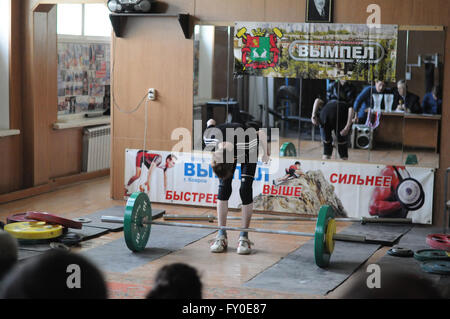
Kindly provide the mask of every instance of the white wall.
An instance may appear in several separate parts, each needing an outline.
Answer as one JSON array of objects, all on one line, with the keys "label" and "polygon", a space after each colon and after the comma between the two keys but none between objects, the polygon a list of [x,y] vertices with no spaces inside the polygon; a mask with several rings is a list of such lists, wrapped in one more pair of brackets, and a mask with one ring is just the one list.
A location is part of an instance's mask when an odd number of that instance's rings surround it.
[{"label": "white wall", "polygon": [[10,15],[10,0],[0,0],[0,129],[9,129],[9,43],[11,22]]}]

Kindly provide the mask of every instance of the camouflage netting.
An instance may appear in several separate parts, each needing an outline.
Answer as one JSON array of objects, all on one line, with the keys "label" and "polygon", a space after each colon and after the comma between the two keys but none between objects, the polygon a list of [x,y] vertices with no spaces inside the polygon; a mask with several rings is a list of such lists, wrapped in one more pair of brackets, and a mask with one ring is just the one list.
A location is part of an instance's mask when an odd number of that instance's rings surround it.
[{"label": "camouflage netting", "polygon": [[319,170],[317,171],[309,171],[304,175],[287,181],[279,185],[296,187],[297,186],[302,186],[301,197],[293,197],[266,195],[260,194],[254,200],[254,210],[294,213],[305,215],[317,216],[319,210],[322,205],[331,205],[335,211],[337,217],[347,217],[347,213],[344,208],[341,201],[334,192],[334,186],[329,183],[324,177],[322,172]]}]

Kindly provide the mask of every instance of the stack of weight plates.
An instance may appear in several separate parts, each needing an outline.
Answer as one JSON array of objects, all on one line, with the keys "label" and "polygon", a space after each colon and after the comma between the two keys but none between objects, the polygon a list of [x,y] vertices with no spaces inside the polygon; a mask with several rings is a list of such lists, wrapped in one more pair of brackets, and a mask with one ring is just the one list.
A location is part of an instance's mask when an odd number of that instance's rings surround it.
[{"label": "stack of weight plates", "polygon": [[429,273],[448,275],[450,275],[450,252],[442,250],[436,249],[425,249],[423,250],[419,250],[414,253],[414,258],[422,262],[421,265],[422,270]]},{"label": "stack of weight plates", "polygon": [[7,224],[4,229],[6,231],[19,240],[19,243],[26,244],[38,244],[45,243],[52,239],[60,237],[63,233],[63,227],[60,225],[52,225],[45,222],[35,221],[29,222],[19,222]]},{"label": "stack of weight plates", "polygon": [[77,234],[68,232],[68,228],[82,229],[82,223],[51,214],[40,212],[28,212],[11,215],[7,219],[8,224],[3,229],[19,240],[19,243],[24,245],[43,244],[57,241],[67,245],[75,245],[81,241],[81,236]]}]

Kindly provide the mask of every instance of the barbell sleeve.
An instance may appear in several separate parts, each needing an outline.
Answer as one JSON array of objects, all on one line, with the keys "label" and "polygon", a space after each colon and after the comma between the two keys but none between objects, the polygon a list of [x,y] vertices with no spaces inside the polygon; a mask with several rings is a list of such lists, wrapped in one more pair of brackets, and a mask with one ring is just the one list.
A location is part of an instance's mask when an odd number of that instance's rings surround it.
[{"label": "barbell sleeve", "polygon": [[[315,234],[303,232],[295,232],[291,231],[275,230],[255,228],[246,228],[223,226],[214,226],[194,224],[182,223],[172,223],[149,221],[143,221],[144,224],[148,224],[164,226],[171,226],[191,228],[211,229],[216,230],[223,230],[236,231],[247,232],[264,233],[284,235],[288,235],[308,237],[315,237]],[[335,234],[332,238],[338,241],[366,242],[365,236],[351,235],[345,235]],[[102,222],[113,223],[123,223],[123,218],[114,216],[102,216],[101,218]]]}]

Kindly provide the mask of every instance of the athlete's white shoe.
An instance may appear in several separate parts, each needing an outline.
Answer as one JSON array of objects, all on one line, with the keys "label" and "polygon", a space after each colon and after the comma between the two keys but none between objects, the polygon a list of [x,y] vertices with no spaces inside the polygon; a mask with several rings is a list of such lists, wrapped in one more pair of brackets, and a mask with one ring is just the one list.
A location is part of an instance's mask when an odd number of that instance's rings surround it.
[{"label": "athlete's white shoe", "polygon": [[239,238],[239,243],[237,249],[237,253],[243,255],[247,255],[251,253],[251,245],[253,244],[248,238],[241,236]]},{"label": "athlete's white shoe", "polygon": [[224,252],[227,248],[228,243],[227,241],[227,237],[223,235],[217,235],[217,236],[214,241],[210,248],[210,251],[214,253],[220,253]]}]

